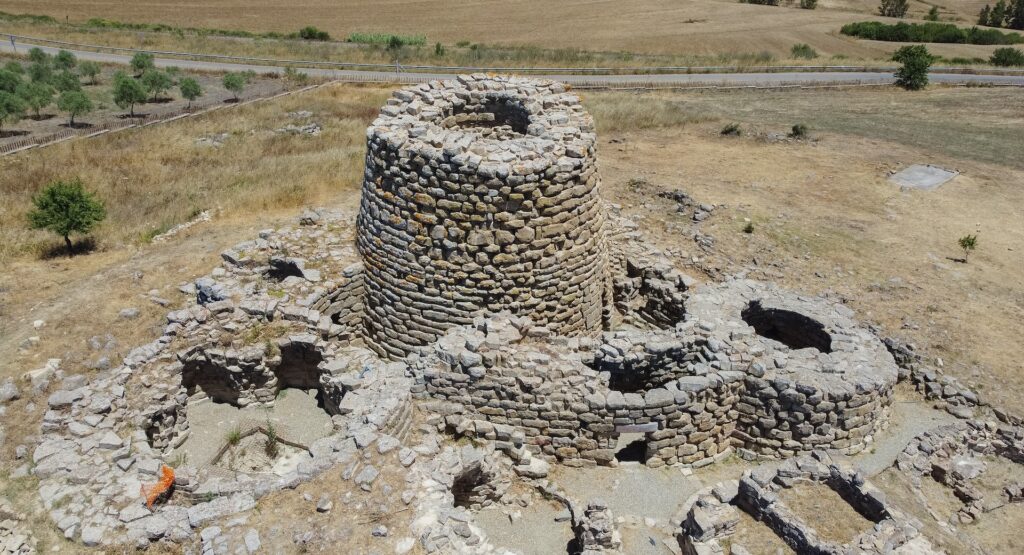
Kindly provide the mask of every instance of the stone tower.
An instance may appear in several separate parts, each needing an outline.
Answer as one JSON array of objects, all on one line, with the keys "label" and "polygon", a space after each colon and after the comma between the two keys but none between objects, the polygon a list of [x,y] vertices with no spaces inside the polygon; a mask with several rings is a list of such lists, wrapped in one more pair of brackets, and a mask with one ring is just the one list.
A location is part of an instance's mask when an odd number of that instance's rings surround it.
[{"label": "stone tower", "polygon": [[529,317],[563,336],[601,330],[610,293],[604,225],[595,152],[596,136],[592,119],[576,97],[557,83],[520,78],[466,76],[454,81],[425,83],[396,92],[367,131],[367,154],[358,226],[358,247],[365,264],[366,307],[365,332],[373,347],[392,356],[402,356],[433,341],[452,326],[470,324],[475,316],[506,311]]}]

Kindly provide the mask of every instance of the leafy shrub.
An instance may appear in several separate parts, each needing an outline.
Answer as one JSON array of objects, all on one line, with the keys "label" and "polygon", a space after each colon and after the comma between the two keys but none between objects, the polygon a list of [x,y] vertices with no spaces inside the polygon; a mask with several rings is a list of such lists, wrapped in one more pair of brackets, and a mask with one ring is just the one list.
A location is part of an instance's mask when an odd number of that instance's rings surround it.
[{"label": "leafy shrub", "polygon": [[964,29],[948,23],[937,23],[909,24],[901,22],[894,24],[872,21],[849,23],[841,28],[841,34],[864,39],[894,42],[920,42],[976,44],[990,45],[1001,44],[1016,44],[1024,42],[1024,37],[1017,33],[1006,33],[993,29],[980,29],[976,27]]},{"label": "leafy shrub", "polygon": [[170,76],[165,72],[155,69],[148,69],[143,74],[141,78],[141,83],[146,90],[150,93],[152,100],[157,100],[160,95],[168,90],[173,86],[173,82]]},{"label": "leafy shrub", "polygon": [[746,223],[743,228],[743,232],[747,234],[752,234],[754,231],[754,224],[751,222],[746,222]]},{"label": "leafy shrub", "polygon": [[930,21],[939,21],[939,14],[938,7],[933,5],[926,16],[925,15],[925,20]]},{"label": "leafy shrub", "polygon": [[2,129],[3,125],[17,122],[24,116],[26,109],[26,103],[18,96],[9,92],[0,91],[0,129]]},{"label": "leafy shrub", "polygon": [[997,49],[994,51],[989,60],[992,65],[1004,67],[1015,66],[1024,66],[1024,51],[1017,49],[1006,47]]},{"label": "leafy shrub", "polygon": [[921,90],[928,84],[928,71],[934,59],[924,45],[914,45],[901,47],[893,56],[894,61],[901,63],[901,67],[896,71],[896,84],[907,90]]},{"label": "leafy shrub", "polygon": [[969,234],[962,237],[958,240],[958,244],[964,252],[964,257],[963,262],[967,262],[970,252],[976,249],[977,241],[977,235],[971,235]]},{"label": "leafy shrub", "polygon": [[906,14],[909,8],[908,0],[881,0],[879,8],[879,14],[883,16],[890,17],[903,18]]},{"label": "leafy shrub", "polygon": [[28,57],[30,62],[38,64],[40,63],[49,65],[51,61],[51,56],[41,49],[42,48],[34,47],[28,51]]},{"label": "leafy shrub", "polygon": [[11,61],[4,64],[4,69],[18,75],[24,75],[25,71],[24,67],[20,63],[16,61]]},{"label": "leafy shrub", "polygon": [[53,76],[51,83],[57,90],[62,92],[71,91],[81,91],[81,86],[78,75],[75,74],[68,70],[64,70]]},{"label": "leafy shrub", "polygon": [[239,99],[239,95],[243,92],[248,80],[246,76],[241,73],[228,73],[223,76],[222,83],[225,89],[232,92],[236,101]]},{"label": "leafy shrub", "polygon": [[789,137],[799,139],[808,137],[809,133],[809,129],[806,125],[801,123],[798,123],[793,125],[789,134]]},{"label": "leafy shrub", "polygon": [[57,69],[68,70],[73,69],[77,64],[77,59],[73,53],[65,50],[60,50],[53,60],[53,64]]},{"label": "leafy shrub", "polygon": [[330,40],[330,35],[326,31],[322,31],[313,26],[308,26],[301,29],[298,33],[299,38],[305,40],[322,41],[326,41]]},{"label": "leafy shrub", "polygon": [[147,70],[155,68],[154,57],[152,54],[141,52],[137,52],[132,58],[130,62],[131,67],[135,70],[136,74],[141,75]]},{"label": "leafy shrub", "polygon": [[800,0],[799,7],[802,9],[807,9],[811,10],[816,9],[817,5],[817,0]]},{"label": "leafy shrub", "polygon": [[105,218],[106,214],[103,204],[84,188],[80,180],[76,179],[71,181],[56,181],[51,183],[32,199],[34,207],[27,215],[30,226],[34,229],[46,229],[63,237],[68,250],[68,255],[72,254],[71,234],[76,233],[84,234],[90,231]]},{"label": "leafy shrub", "polygon": [[443,45],[439,42],[438,41],[435,45],[434,50],[434,54],[439,57],[444,55],[445,53],[445,49]]},{"label": "leafy shrub", "polygon": [[29,82],[20,85],[17,91],[18,96],[24,101],[28,108],[32,109],[38,119],[39,118],[41,109],[44,108],[52,103],[55,91],[50,84]]},{"label": "leafy shrub", "polygon": [[738,123],[728,123],[719,133],[724,136],[739,136],[743,133]]},{"label": "leafy shrub", "polygon": [[810,46],[804,43],[796,44],[791,48],[791,54],[794,58],[809,59],[813,59],[818,57],[818,53]]},{"label": "leafy shrub", "polygon": [[97,77],[100,73],[101,69],[98,63],[90,61],[83,61],[78,66],[79,76],[90,78],[90,84],[96,85],[97,81]]},{"label": "leafy shrub", "polygon": [[14,93],[21,84],[22,80],[21,76],[13,72],[4,69],[0,71],[0,91],[4,91],[10,93]]}]

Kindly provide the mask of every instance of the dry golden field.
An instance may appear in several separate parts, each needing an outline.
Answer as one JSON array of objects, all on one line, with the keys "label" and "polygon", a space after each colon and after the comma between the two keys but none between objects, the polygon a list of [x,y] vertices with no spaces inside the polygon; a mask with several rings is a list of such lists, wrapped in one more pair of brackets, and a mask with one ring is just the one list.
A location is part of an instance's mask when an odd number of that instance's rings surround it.
[{"label": "dry golden field", "polygon": [[[743,4],[733,1],[699,0],[530,0],[465,2],[453,0],[310,0],[286,5],[272,0],[214,0],[184,3],[173,0],[154,0],[128,3],[117,0],[93,0],[85,2],[66,0],[0,0],[0,10],[15,13],[44,13],[62,20],[83,21],[96,16],[123,21],[172,24],[180,26],[291,32],[312,24],[340,39],[353,32],[384,32],[425,35],[429,44],[440,42],[450,45],[462,41],[494,45],[581,49],[591,51],[700,55],[769,52],[777,56],[786,55],[794,43],[808,43],[825,57],[840,55],[858,59],[883,59],[899,45],[856,40],[837,33],[844,23],[876,17],[877,2],[870,0],[822,0],[816,10]],[[972,25],[982,4],[975,0],[939,0],[943,18]],[[937,45],[934,51],[945,56],[987,57],[992,47],[961,45]],[[908,18],[921,18],[933,4],[914,1]]]}]

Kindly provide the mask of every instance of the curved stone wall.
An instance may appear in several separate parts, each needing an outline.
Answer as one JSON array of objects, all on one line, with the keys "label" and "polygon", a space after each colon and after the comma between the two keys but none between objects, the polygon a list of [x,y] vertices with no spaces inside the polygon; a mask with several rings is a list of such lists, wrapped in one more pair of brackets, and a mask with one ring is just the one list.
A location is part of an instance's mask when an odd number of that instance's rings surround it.
[{"label": "curved stone wall", "polygon": [[420,85],[396,92],[367,131],[367,156],[358,226],[358,248],[365,265],[365,333],[379,353],[399,357],[430,343],[452,326],[471,324],[475,315],[505,311],[528,316],[537,324],[564,335],[601,330],[610,287],[595,151],[596,138],[592,119],[582,108],[577,97],[557,83],[525,79],[476,76]]}]

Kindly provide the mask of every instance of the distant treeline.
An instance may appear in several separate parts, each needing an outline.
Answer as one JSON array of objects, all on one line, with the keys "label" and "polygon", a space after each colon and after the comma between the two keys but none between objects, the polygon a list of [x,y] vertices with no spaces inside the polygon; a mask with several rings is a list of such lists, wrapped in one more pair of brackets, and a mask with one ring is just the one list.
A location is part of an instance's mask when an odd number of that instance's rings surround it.
[{"label": "distant treeline", "polygon": [[872,21],[849,23],[841,28],[841,34],[864,39],[895,42],[956,43],[986,45],[1013,44],[1024,43],[1024,37],[1017,33],[1005,33],[995,29],[961,28],[953,24],[932,22],[919,24],[915,23],[909,24],[901,22],[893,24]]}]

